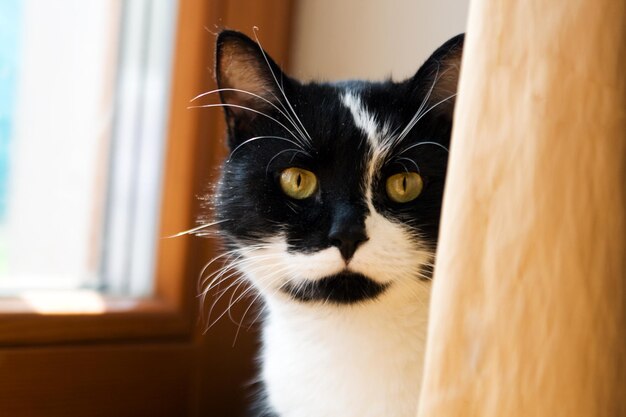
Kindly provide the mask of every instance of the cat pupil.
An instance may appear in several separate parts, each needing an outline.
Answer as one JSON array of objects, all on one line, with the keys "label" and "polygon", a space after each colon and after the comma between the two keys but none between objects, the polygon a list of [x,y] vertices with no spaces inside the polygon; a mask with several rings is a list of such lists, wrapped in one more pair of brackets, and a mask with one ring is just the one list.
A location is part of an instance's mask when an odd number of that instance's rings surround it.
[{"label": "cat pupil", "polygon": [[407,180],[405,175],[403,178],[403,184],[402,182],[403,187],[403,191],[406,192],[407,184]]},{"label": "cat pupil", "polygon": [[298,174],[297,181],[297,187],[300,188],[302,179],[301,174]]}]

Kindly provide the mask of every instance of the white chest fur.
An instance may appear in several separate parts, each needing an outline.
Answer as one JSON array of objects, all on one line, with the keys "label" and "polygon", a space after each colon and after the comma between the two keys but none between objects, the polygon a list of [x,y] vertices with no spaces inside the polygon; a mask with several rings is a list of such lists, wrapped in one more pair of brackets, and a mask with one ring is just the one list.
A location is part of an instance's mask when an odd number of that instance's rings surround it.
[{"label": "white chest fur", "polygon": [[357,305],[333,306],[298,305],[278,299],[268,300],[269,314],[264,328],[263,377],[271,405],[280,417],[379,417],[383,416],[414,417],[417,408],[426,335],[429,289],[429,282],[417,281],[409,285],[392,287],[377,300]]}]

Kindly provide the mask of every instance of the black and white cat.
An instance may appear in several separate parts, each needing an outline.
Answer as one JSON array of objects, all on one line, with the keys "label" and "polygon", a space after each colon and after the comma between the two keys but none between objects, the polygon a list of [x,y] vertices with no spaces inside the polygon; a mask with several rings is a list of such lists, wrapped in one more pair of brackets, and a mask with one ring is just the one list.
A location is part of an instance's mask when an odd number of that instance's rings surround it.
[{"label": "black and white cat", "polygon": [[399,83],[355,81],[304,84],[288,77],[256,43],[239,32],[222,31],[217,38],[216,75],[228,127],[229,156],[224,165],[215,200],[217,221],[232,259],[229,267],[241,271],[261,294],[267,311],[264,321],[261,377],[267,394],[262,415],[286,417],[413,417],[417,409],[426,334],[430,286],[446,170],[454,102],[464,35],[453,38],[437,49],[413,77]]}]

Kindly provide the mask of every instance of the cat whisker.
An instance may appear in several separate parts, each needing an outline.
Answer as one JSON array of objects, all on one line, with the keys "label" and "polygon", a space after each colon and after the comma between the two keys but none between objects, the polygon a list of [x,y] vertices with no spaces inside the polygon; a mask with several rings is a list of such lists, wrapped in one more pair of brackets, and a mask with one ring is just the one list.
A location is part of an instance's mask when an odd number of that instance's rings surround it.
[{"label": "cat whisker", "polygon": [[[258,290],[257,293],[253,299],[251,301],[249,305],[244,312],[244,313],[240,322],[239,323],[240,327],[243,323],[248,312],[257,301],[262,298],[262,293]],[[262,308],[260,313],[255,316],[255,317],[251,323],[247,328],[249,330],[259,317],[264,308]],[[285,277],[281,276],[277,278],[271,283],[273,283]]]},{"label": "cat whisker", "polygon": [[[252,286],[246,289],[243,293],[233,300],[235,294],[238,289],[241,285],[247,281],[241,278],[239,278],[232,283],[231,283],[227,289],[221,294],[217,298],[214,302],[209,313],[209,321],[213,309],[217,303],[231,287],[237,285],[232,294],[227,307],[213,322],[211,322],[206,330],[207,331],[216,323],[223,317],[227,314],[231,315],[229,310],[247,294],[254,289]],[[278,273],[282,273],[288,269],[284,267],[266,276],[270,277]],[[272,282],[276,281],[275,277]]]},{"label": "cat whisker", "polygon": [[231,160],[235,153],[241,148],[247,144],[251,142],[263,139],[273,139],[285,141],[290,143],[299,148],[301,152],[306,155],[310,155],[304,148],[297,143],[289,139],[283,137],[275,136],[258,136],[246,140],[240,144],[231,152],[227,162]]},{"label": "cat whisker", "polygon": [[[237,338],[242,326],[246,316],[248,312],[257,301],[261,298],[262,294],[258,289],[254,298],[253,298],[244,312],[241,319],[238,324],[238,326],[233,342],[233,348],[235,344],[237,339]],[[264,306],[262,306],[259,313],[255,317],[251,323],[247,328],[248,331],[264,311]],[[284,275],[279,275],[278,277],[273,279],[271,283],[267,285],[268,288],[272,287],[274,283],[284,278]]]},{"label": "cat whisker", "polygon": [[194,233],[194,236],[203,238],[208,237],[213,237],[211,238],[222,236],[224,232],[218,229],[219,230],[202,230],[204,231]]},{"label": "cat whisker", "polygon": [[[248,256],[251,254],[268,246],[264,245],[257,245],[242,249],[235,249],[227,252],[212,259],[203,269],[204,272],[212,263],[224,256],[229,256],[228,261],[225,265],[210,275],[202,281],[202,285],[205,282],[215,274],[222,272],[226,272],[231,269],[243,266],[247,263],[272,258],[276,255],[270,254]],[[233,255],[237,255],[236,260],[231,261]]]},{"label": "cat whisker", "polygon": [[268,58],[259,40],[257,33],[259,29],[256,25],[253,29],[253,33],[256,40],[263,56],[275,82],[286,102],[293,115],[299,123],[309,140],[311,140],[311,137],[306,129],[297,115],[285,93],[283,87],[279,84],[275,74],[271,66]]},{"label": "cat whisker", "polygon": [[[208,294],[212,290],[217,290],[222,283],[227,281],[231,278],[237,275],[241,275],[240,271],[237,269],[236,265],[228,265],[228,266],[217,271],[211,280],[209,284],[202,294],[204,295]],[[210,276],[205,279],[206,282],[212,277]],[[225,290],[220,290],[217,294],[218,295]]]},{"label": "cat whisker", "polygon": [[431,96],[435,86],[440,79],[448,72],[453,68],[449,68],[440,75],[439,74],[441,64],[437,63],[437,69],[434,77],[433,78],[433,82],[415,114],[407,124],[403,130],[398,136],[393,139],[393,142],[397,143],[401,142],[421,119],[425,115],[433,109],[444,102],[455,96],[457,94],[454,94],[442,100],[424,111],[423,110],[426,104]]},{"label": "cat whisker", "polygon": [[[232,250],[214,258],[204,266],[201,272],[197,290],[201,301],[199,305],[203,306],[206,297],[211,289],[219,286],[220,284],[239,272],[235,269],[241,265],[241,260],[245,255],[239,250]],[[214,262],[224,257],[228,257],[225,265],[210,274],[206,277],[203,277],[205,272]],[[202,289],[206,282],[209,282],[207,288],[203,290]],[[236,259],[233,262],[232,260],[235,255],[237,255]]]},{"label": "cat whisker", "polygon": [[[256,295],[251,300],[238,323],[235,323],[229,311],[228,315],[233,323],[237,324],[237,331],[233,340],[233,348],[237,342],[237,338],[242,326],[248,312],[257,302],[262,296],[262,293],[258,289],[251,286],[246,292],[256,291]],[[259,313],[255,316],[251,323],[246,327],[246,330],[250,330],[254,324],[261,316],[265,310],[265,306],[261,303],[261,308],[259,309]],[[274,286],[276,282],[284,279],[284,274],[282,274],[277,277],[273,279],[270,283],[265,286],[266,290]]]},{"label": "cat whisker", "polygon": [[[236,271],[229,274],[227,278],[221,280],[220,277],[228,273],[228,269],[224,268],[221,268],[217,271],[202,280],[202,276],[206,270],[216,259],[215,257],[213,260],[206,265],[203,269],[201,273],[201,279],[198,285],[197,291],[199,292],[198,296],[200,300],[199,306],[201,313],[205,305],[206,298],[211,288],[219,286],[224,280],[236,274]],[[213,279],[205,291],[201,289],[205,282],[209,280],[215,273],[219,273],[219,277],[217,276]],[[227,253],[229,260],[232,256],[231,253]],[[205,317],[202,313],[200,317]],[[219,282],[215,283],[216,280],[219,280]]]},{"label": "cat whisker", "polygon": [[[238,254],[239,252],[236,248],[235,250],[227,251],[215,257],[208,262],[203,268],[200,273],[199,280],[198,289],[199,293],[203,284],[213,275],[211,273],[207,278],[203,278],[204,274],[209,267],[214,263],[220,259],[226,257],[230,260],[233,256]],[[217,272],[218,272],[223,268],[219,268]],[[229,262],[226,264],[228,265],[231,263]]]},{"label": "cat whisker", "polygon": [[287,207],[291,209],[296,215],[298,212],[299,207],[292,202],[290,201],[286,201],[286,203]]},{"label": "cat whisker", "polygon": [[[239,284],[233,291],[231,294],[228,305],[225,312],[227,312],[228,316],[230,320],[233,324],[237,324],[232,316],[231,308],[248,294],[255,290],[246,279],[241,279]],[[243,284],[247,284],[247,288],[245,288],[241,295],[234,299],[235,295],[239,289]]]},{"label": "cat whisker", "polygon": [[231,219],[222,219],[224,220],[215,221],[207,224],[203,224],[187,230],[171,235],[163,237],[163,239],[169,239],[179,237],[184,235],[193,234],[200,230],[220,224],[229,221],[231,221]]},{"label": "cat whisker", "polygon": [[[302,139],[297,136],[294,132],[281,122],[275,118],[265,113],[249,107],[235,104],[227,103],[217,103],[215,104],[211,104],[192,106],[188,106],[187,109],[207,108],[218,107],[229,107],[238,108],[256,113],[261,115],[273,121],[282,127],[293,136],[296,141],[300,142]],[[306,145],[303,142],[302,145]]]},{"label": "cat whisker", "polygon": [[[243,262],[251,259],[244,259],[241,261],[238,260],[215,272],[219,272],[219,273],[210,285],[203,293],[202,301],[210,290],[218,286],[223,282],[241,273],[239,268],[243,265]],[[233,286],[237,285],[236,291],[243,282],[248,282],[245,278],[238,276],[238,277],[223,290],[222,290],[216,294],[216,298],[213,302],[208,315],[208,320],[210,323],[210,317],[214,308],[218,302]],[[224,315],[222,313],[219,318],[208,326],[207,330],[218,320]],[[256,256],[255,259],[259,260],[262,256]],[[214,280],[220,280],[217,282]],[[265,256],[267,258],[271,257]]]},{"label": "cat whisker", "polygon": [[425,142],[420,142],[416,144],[411,145],[406,148],[405,148],[398,153],[398,155],[400,155],[416,147],[426,145],[432,145],[437,146],[441,148],[447,152],[449,152],[448,148],[439,143],[430,141],[423,141]]},{"label": "cat whisker", "polygon": [[431,85],[428,91],[414,115],[409,122],[402,131],[397,137],[401,138],[405,137],[409,130],[412,122],[419,117],[421,112],[427,103],[438,80],[438,76],[440,69],[440,65],[441,64],[437,63],[437,68],[435,76]]},{"label": "cat whisker", "polygon": [[287,110],[277,97],[274,97],[278,103],[279,102],[283,108],[282,110],[271,101],[266,98],[252,92],[240,89],[234,88],[219,88],[198,95],[190,100],[191,103],[198,99],[215,93],[226,92],[230,91],[249,95],[259,99],[265,102],[271,106],[287,119],[297,132],[306,140],[305,134],[302,130],[296,123],[294,119],[289,115]]},{"label": "cat whisker", "polygon": [[[250,285],[238,299],[232,302],[233,295],[231,295],[231,302],[229,306],[229,310],[236,303],[238,303],[240,299],[249,294],[256,291],[256,294],[252,302],[246,309],[240,321],[236,323],[232,316],[230,310],[228,313],[229,317],[233,323],[238,325],[237,335],[239,332],[239,330],[242,325],[245,316],[252,305],[261,295],[261,291],[257,288],[251,285]],[[285,273],[289,271],[289,267],[282,267],[274,270],[265,277],[273,277],[271,282],[263,285],[266,290],[272,288],[275,283],[284,279]]]},{"label": "cat whisker", "polygon": [[[421,174],[420,169],[416,161],[413,160],[405,157],[398,157],[400,158],[395,158],[396,161],[400,161],[403,160],[411,163],[415,166],[417,174]],[[405,169],[408,173],[408,171],[405,166]],[[402,165],[404,166],[403,163]]]},{"label": "cat whisker", "polygon": [[[237,329],[231,346],[235,347],[238,336],[241,329],[242,323],[248,310],[252,306],[259,295],[257,294],[253,299],[252,301],[244,313],[243,317],[242,318],[239,322],[235,322],[229,310],[229,317],[231,321],[232,322],[237,325]],[[252,291],[250,288],[245,292],[250,292]]]},{"label": "cat whisker", "polygon": [[[225,275],[234,270],[233,274],[239,273],[238,269],[245,266],[249,263],[265,259],[272,259],[273,255],[257,255],[251,258],[243,254],[238,253],[237,258],[231,262],[229,257],[229,262],[202,280],[200,285],[204,285],[207,281],[211,280],[209,284],[203,293],[207,293],[212,289],[233,275],[223,278]],[[210,265],[208,265],[202,270],[204,271]],[[216,257],[211,263],[217,259]]]},{"label": "cat whisker", "polygon": [[308,153],[301,151],[303,150],[293,149],[286,149],[279,152],[270,159],[270,160],[266,166],[266,170],[265,171],[267,176],[269,171],[269,167],[270,167],[272,162],[279,156],[284,153],[289,151],[294,152],[294,154],[292,158],[290,163],[292,162],[295,157],[296,153],[302,153],[306,155],[308,155]]},{"label": "cat whisker", "polygon": [[403,135],[399,136],[395,141],[397,143],[402,141],[419,121],[427,114],[432,110],[438,106],[455,97],[456,97],[457,93],[455,93],[439,101],[430,107],[420,115],[415,120],[410,122],[408,128]]},{"label": "cat whisker", "polygon": [[237,285],[241,285],[243,278],[239,277],[227,286],[228,287],[218,296],[214,300],[210,308],[209,312],[207,316],[207,322],[209,323],[205,331],[206,332],[213,326],[226,314],[226,310],[218,316],[215,320],[211,321],[212,312],[222,298],[227,292],[229,290]]},{"label": "cat whisker", "polygon": [[[247,328],[248,330],[253,326],[254,326],[264,313],[268,310],[267,306],[263,303],[261,303],[261,307],[259,311],[250,324]],[[262,301],[262,295],[260,292],[251,302],[256,303],[260,298]]]}]

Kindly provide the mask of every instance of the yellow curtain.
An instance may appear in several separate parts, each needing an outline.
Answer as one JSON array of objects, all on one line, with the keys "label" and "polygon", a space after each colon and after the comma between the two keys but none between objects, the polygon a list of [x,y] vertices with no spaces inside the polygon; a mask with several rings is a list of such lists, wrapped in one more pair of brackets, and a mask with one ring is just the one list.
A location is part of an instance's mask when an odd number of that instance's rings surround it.
[{"label": "yellow curtain", "polygon": [[424,381],[419,417],[519,417],[610,417],[626,415],[626,215],[626,3],[622,0],[527,0],[523,1],[475,0],[471,5],[453,137],[433,295]]}]

